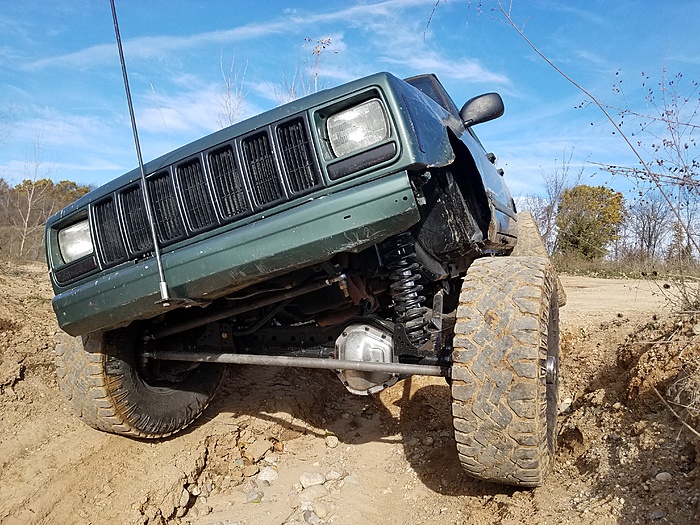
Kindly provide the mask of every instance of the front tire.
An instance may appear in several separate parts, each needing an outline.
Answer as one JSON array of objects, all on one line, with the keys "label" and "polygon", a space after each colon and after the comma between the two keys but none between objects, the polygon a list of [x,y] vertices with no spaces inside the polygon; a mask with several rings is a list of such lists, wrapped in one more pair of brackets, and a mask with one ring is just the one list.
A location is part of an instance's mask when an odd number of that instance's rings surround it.
[{"label": "front tire", "polygon": [[461,464],[470,475],[485,480],[526,487],[541,486],[552,464],[556,446],[559,341],[558,306],[555,275],[548,259],[536,257],[508,257],[477,259],[467,272],[461,292],[455,329],[452,372],[452,408],[456,442]]},{"label": "front tire", "polygon": [[211,400],[223,376],[224,365],[210,363],[194,365],[160,361],[161,368],[155,369],[140,361],[137,350],[141,344],[140,331],[132,327],[105,332],[94,332],[77,338],[61,333],[56,349],[57,378],[60,389],[80,418],[94,428],[108,432],[142,438],[163,438],[185,428],[201,414]]}]

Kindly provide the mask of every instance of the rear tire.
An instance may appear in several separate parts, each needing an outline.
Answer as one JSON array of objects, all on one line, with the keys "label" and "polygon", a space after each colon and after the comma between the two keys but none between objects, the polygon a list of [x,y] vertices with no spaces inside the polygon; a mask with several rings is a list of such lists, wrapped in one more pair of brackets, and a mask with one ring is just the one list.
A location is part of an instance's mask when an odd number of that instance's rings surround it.
[{"label": "rear tire", "polygon": [[[519,257],[524,256],[531,256],[549,258],[549,253],[532,214],[528,211],[524,211],[517,214],[517,243],[511,255]],[[557,294],[559,307],[563,307],[567,301],[567,295],[557,275]]]},{"label": "rear tire", "polygon": [[559,339],[558,310],[555,275],[548,259],[535,257],[509,257],[477,259],[467,272],[461,292],[455,328],[452,373],[452,408],[456,442],[461,464],[470,475],[485,480],[526,487],[534,487],[542,484],[553,460],[556,445]]},{"label": "rear tire", "polygon": [[94,332],[77,338],[61,333],[56,349],[57,378],[60,389],[80,418],[94,428],[108,432],[143,438],[162,438],[181,430],[194,421],[208,405],[222,379],[225,366],[218,364],[185,364],[163,361],[155,362],[160,368],[148,368],[145,362],[139,362],[137,350],[140,344],[140,331],[132,327],[106,332]]}]

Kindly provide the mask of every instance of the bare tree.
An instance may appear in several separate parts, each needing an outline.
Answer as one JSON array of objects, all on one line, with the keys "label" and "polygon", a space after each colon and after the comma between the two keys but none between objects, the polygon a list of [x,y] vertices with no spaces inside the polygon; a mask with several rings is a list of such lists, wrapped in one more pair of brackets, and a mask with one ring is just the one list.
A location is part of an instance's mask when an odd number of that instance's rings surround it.
[{"label": "bare tree", "polygon": [[667,239],[672,220],[672,214],[665,200],[656,192],[652,192],[642,196],[628,206],[627,230],[630,238],[631,246],[628,255],[643,261],[655,260],[661,257],[663,248],[667,243]]},{"label": "bare tree", "polygon": [[561,162],[556,159],[553,171],[543,173],[542,177],[544,185],[544,195],[531,195],[526,197],[523,202],[523,208],[528,210],[532,213],[549,252],[553,254],[556,238],[556,214],[562,195],[565,190],[580,184],[584,169],[582,165],[577,173],[573,178],[570,172],[573,151],[568,153],[564,150]]},{"label": "bare tree", "polygon": [[667,261],[682,266],[691,261],[692,255],[692,249],[685,234],[685,230],[678,221],[674,221],[671,226],[671,237],[666,256]]},{"label": "bare tree", "polygon": [[693,256],[700,256],[697,249],[698,243],[700,236],[700,192],[696,181],[694,185],[678,185],[675,189],[675,206],[678,211],[681,225],[688,240],[688,245],[691,247]]},{"label": "bare tree", "polygon": [[[321,38],[316,40],[310,52],[312,58],[301,61],[294,69],[291,75],[284,73],[281,88],[275,89],[275,97],[280,104],[285,103],[316,92],[324,87],[322,72],[322,55],[328,51],[337,54],[337,51],[332,49],[332,42],[331,38]],[[304,38],[304,47],[314,43],[311,37]]]},{"label": "bare tree", "polygon": [[[697,144],[693,133],[697,134],[698,126],[691,123],[700,109],[700,101],[697,97],[698,82],[692,81],[692,91],[686,96],[670,94],[669,89],[673,84],[666,80],[665,71],[660,87],[659,115],[649,115],[653,122],[662,124],[666,130],[661,143],[651,145],[656,154],[650,158],[645,155],[641,144],[634,140],[634,136],[623,131],[621,124],[613,115],[615,111],[568,75],[541,51],[525,34],[524,30],[514,20],[511,15],[512,1],[505,6],[503,0],[495,0],[495,7],[491,11],[496,13],[496,19],[512,27],[535,53],[556,71],[559,75],[578,89],[597,107],[614,129],[614,133],[622,139],[639,162],[639,168],[613,167],[619,173],[626,173],[648,183],[658,191],[681,226],[686,230],[687,226],[673,200],[673,191],[676,185],[697,184],[692,182],[697,179],[697,172],[700,168],[699,156],[687,152],[691,145],[695,148]],[[659,170],[653,168],[662,166],[666,159],[659,153],[663,150],[674,163],[669,169]],[[700,244],[688,230],[684,233],[696,252],[700,252]],[[690,120],[681,117],[681,110],[690,115]],[[680,80],[676,75],[674,82]]]},{"label": "bare tree", "polygon": [[55,183],[51,180],[52,168],[44,168],[41,142],[37,141],[34,145],[31,159],[26,162],[23,181],[13,186],[0,178],[0,238],[2,242],[2,256],[23,259],[39,259],[43,256],[44,236],[44,227],[48,218],[59,210],[87,193],[91,188],[69,181]]},{"label": "bare tree", "polygon": [[10,197],[11,188],[7,181],[0,177],[0,257],[5,257],[9,255],[10,251],[10,245],[11,239],[9,223],[9,210],[11,195]]},{"label": "bare tree", "polygon": [[[313,78],[313,92],[318,92],[319,88],[319,82],[321,58],[322,53],[329,47],[331,46],[331,38],[321,38],[316,41],[316,45],[312,49],[311,53],[314,58],[313,71],[312,70]],[[311,44],[311,38],[307,37],[306,41]],[[337,51],[333,52],[337,54]]]},{"label": "bare tree", "polygon": [[12,198],[9,205],[10,217],[10,222],[19,239],[19,245],[17,249],[17,255],[22,259],[30,247],[31,241],[36,235],[37,231],[43,230],[43,226],[50,213],[47,214],[48,197],[53,185],[49,178],[52,170],[48,169],[42,172],[43,152],[41,143],[37,141],[33,148],[33,158],[25,164],[25,180],[16,186],[11,194]]},{"label": "bare tree", "polygon": [[285,70],[282,80],[281,85],[273,87],[275,98],[278,104],[283,104],[295,100],[308,94],[306,86],[305,77],[303,73],[303,67],[300,63],[294,69],[290,76]]},{"label": "bare tree", "polygon": [[244,87],[246,72],[247,72],[248,62],[246,61],[242,71],[235,68],[235,53],[232,58],[227,71],[224,67],[223,50],[220,56],[220,69],[224,82],[225,91],[222,98],[221,111],[218,116],[217,120],[217,124],[222,128],[229,126],[240,120],[242,105],[247,93]]}]

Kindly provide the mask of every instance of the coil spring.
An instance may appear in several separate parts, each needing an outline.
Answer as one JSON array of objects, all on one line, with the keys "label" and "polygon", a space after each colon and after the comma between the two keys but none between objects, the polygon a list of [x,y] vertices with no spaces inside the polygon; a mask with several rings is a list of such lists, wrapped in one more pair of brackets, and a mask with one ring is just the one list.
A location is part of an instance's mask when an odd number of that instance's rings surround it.
[{"label": "coil spring", "polygon": [[394,304],[395,316],[395,321],[403,324],[407,335],[412,344],[418,346],[429,339],[429,335],[426,329],[428,322],[423,318],[428,309],[421,304],[427,299],[419,293],[424,289],[418,282],[422,277],[419,264],[416,260],[414,241],[410,233],[405,232],[389,240],[384,243],[384,254],[392,283],[390,287]]}]

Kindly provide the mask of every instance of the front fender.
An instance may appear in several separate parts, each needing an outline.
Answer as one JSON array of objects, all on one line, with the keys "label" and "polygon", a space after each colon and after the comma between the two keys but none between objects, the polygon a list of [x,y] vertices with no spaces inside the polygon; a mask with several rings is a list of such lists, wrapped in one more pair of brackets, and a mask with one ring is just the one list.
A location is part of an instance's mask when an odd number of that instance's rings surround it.
[{"label": "front fender", "polygon": [[448,131],[450,129],[458,136],[463,133],[464,128],[459,120],[434,101],[415,88],[405,83],[397,83],[395,103],[402,109],[396,113],[405,121],[399,128],[404,135],[403,142],[414,146],[413,151],[414,161],[417,168],[436,168],[448,166],[455,161],[456,154],[452,147]]}]

